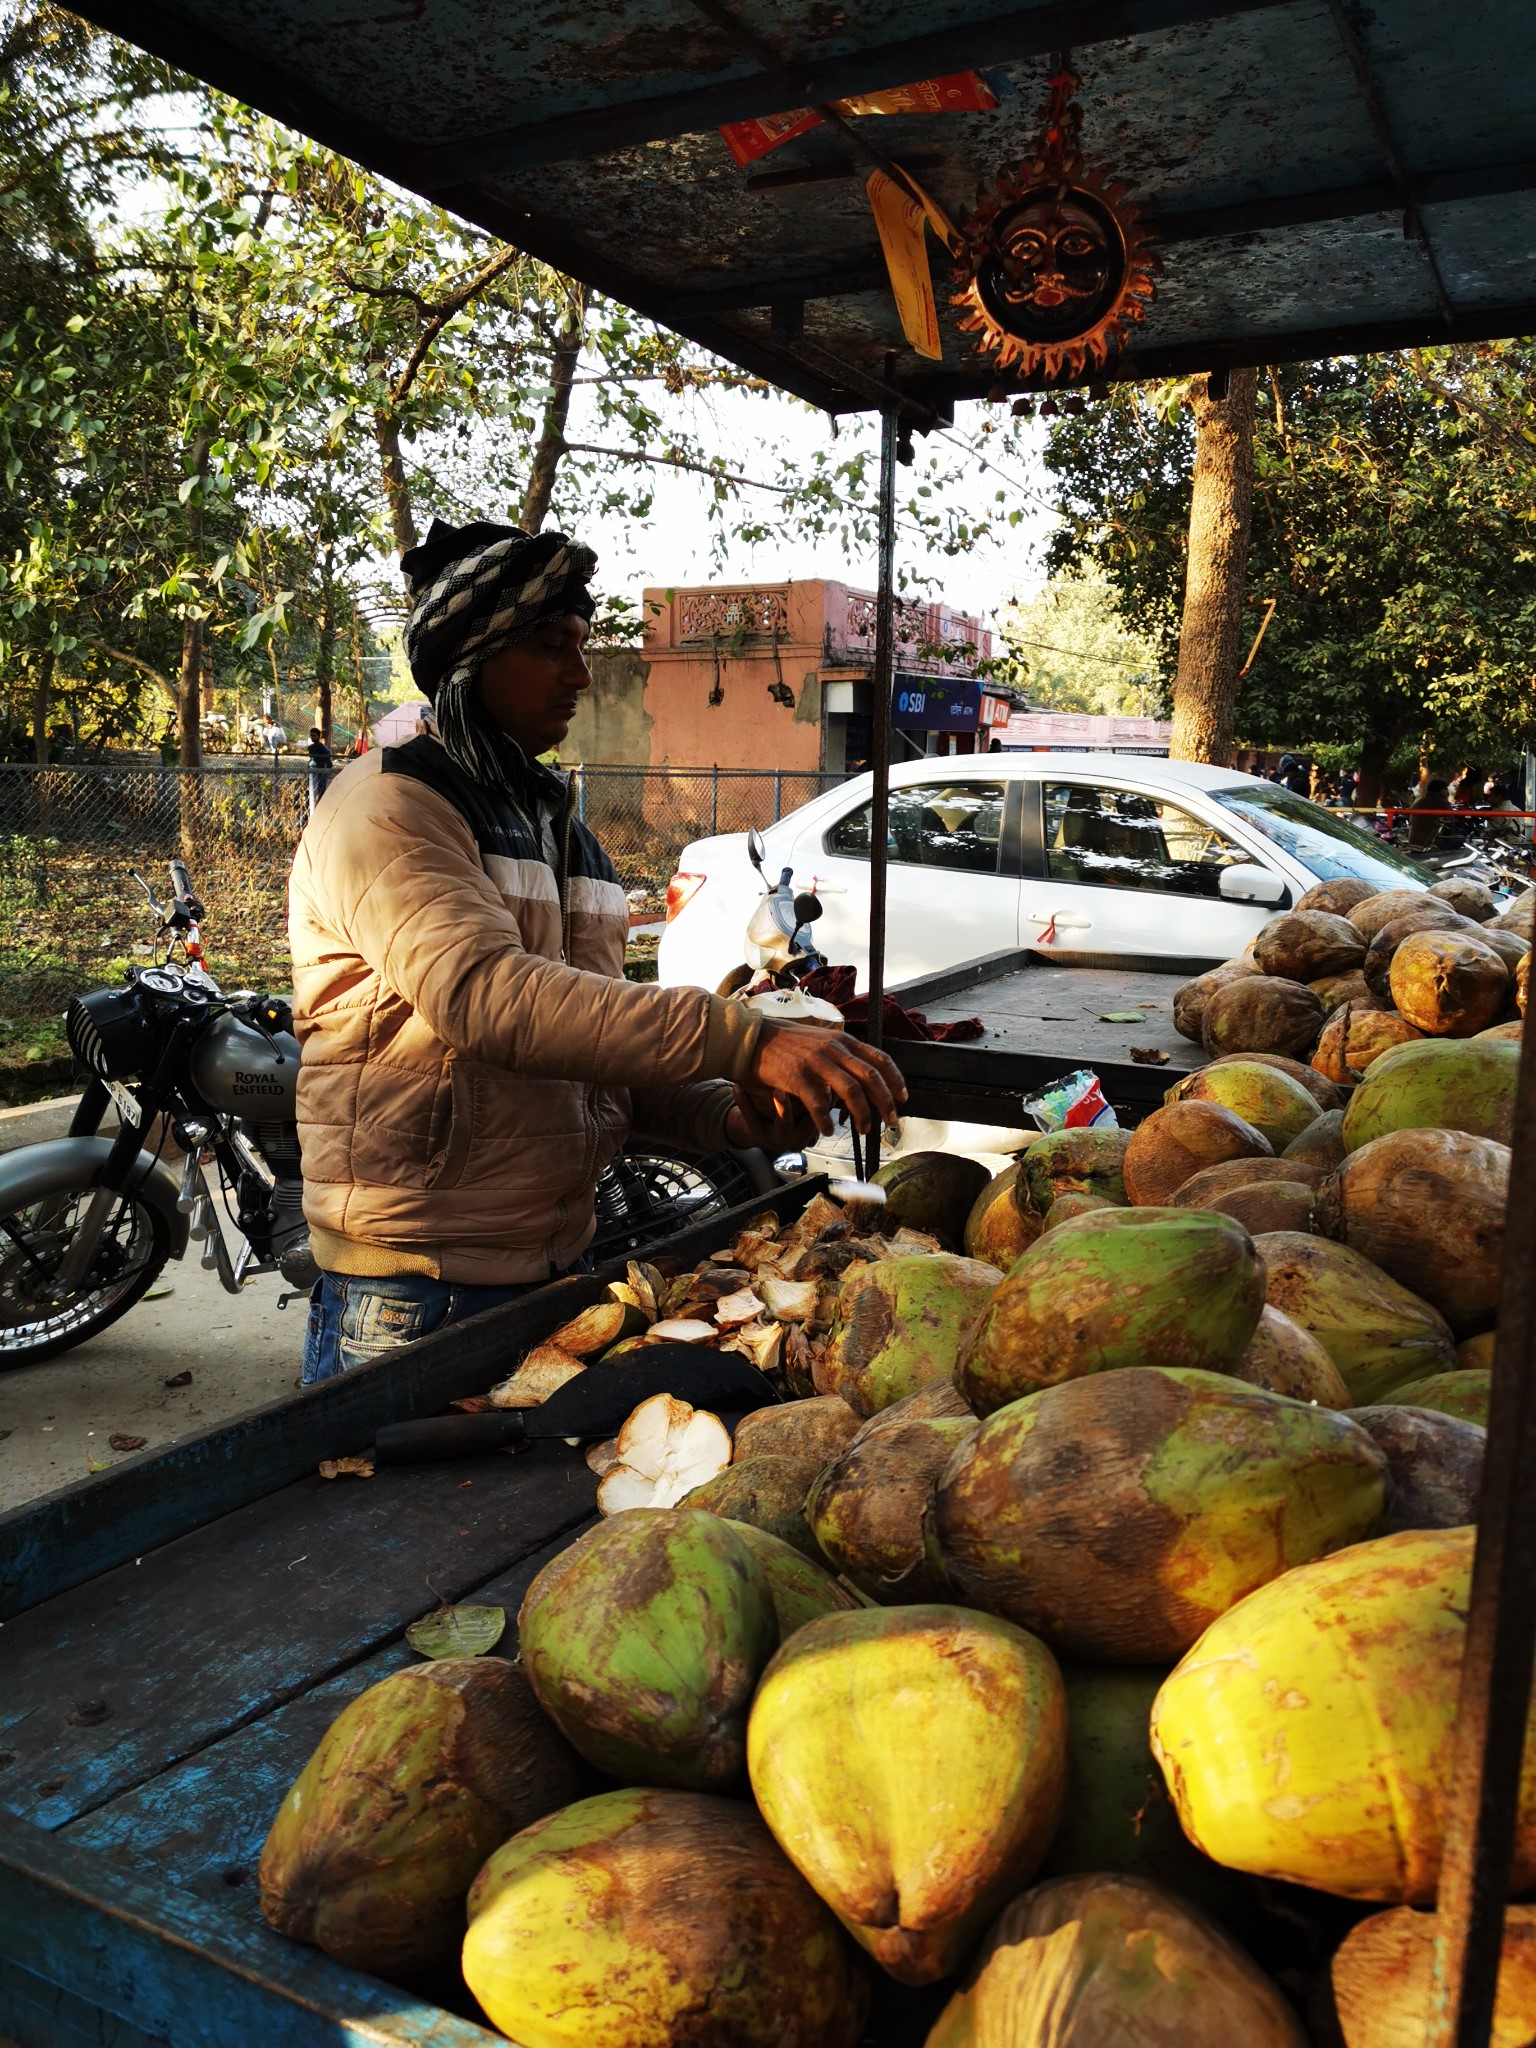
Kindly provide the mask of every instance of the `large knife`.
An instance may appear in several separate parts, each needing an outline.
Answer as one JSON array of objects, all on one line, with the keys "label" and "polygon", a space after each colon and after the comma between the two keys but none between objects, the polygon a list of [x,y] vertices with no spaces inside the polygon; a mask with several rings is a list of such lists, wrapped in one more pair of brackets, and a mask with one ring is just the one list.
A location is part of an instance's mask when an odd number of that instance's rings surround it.
[{"label": "large knife", "polygon": [[496,1451],[530,1440],[612,1437],[640,1402],[663,1391],[693,1405],[735,1418],[781,1399],[767,1378],[741,1354],[672,1343],[655,1345],[627,1355],[623,1364],[588,1366],[537,1407],[435,1417],[385,1426],[377,1432],[374,1449],[375,1463],[396,1464],[437,1461]]}]

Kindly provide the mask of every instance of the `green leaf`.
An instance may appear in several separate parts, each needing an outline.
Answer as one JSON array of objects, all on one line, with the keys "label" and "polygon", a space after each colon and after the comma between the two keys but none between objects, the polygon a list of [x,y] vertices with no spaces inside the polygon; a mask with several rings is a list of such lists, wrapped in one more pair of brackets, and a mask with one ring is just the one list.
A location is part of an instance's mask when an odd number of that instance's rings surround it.
[{"label": "green leaf", "polygon": [[420,1656],[432,1660],[447,1658],[481,1656],[493,1649],[504,1633],[507,1615],[502,1607],[466,1605],[446,1605],[409,1626],[405,1632],[406,1641]]},{"label": "green leaf", "polygon": [[1111,1013],[1101,1013],[1100,1021],[1119,1023],[1142,1023],[1146,1021],[1143,1013],[1136,1011],[1124,1011]]}]

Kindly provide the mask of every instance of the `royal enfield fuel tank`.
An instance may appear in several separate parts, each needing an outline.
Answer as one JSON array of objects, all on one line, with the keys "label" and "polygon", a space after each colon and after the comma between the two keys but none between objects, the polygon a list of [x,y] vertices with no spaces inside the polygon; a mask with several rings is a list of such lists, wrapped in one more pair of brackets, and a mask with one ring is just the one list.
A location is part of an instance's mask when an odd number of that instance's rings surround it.
[{"label": "royal enfield fuel tank", "polygon": [[271,1040],[247,1024],[227,1015],[211,1023],[200,1038],[190,1058],[190,1074],[196,1089],[210,1107],[255,1123],[292,1122],[296,1114],[296,1082],[300,1061],[300,1044],[290,1033],[276,1032]]}]

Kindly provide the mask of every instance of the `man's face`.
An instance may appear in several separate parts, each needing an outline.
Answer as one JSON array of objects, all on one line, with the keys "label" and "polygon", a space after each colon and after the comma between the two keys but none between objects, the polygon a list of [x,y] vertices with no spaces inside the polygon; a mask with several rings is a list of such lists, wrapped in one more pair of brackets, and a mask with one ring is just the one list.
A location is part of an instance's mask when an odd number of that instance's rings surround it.
[{"label": "man's face", "polygon": [[586,620],[570,613],[540,626],[529,638],[482,662],[477,683],[480,700],[493,721],[531,758],[559,745],[568,731],[582,694],[591,686],[592,677],[583,654],[589,630]]}]

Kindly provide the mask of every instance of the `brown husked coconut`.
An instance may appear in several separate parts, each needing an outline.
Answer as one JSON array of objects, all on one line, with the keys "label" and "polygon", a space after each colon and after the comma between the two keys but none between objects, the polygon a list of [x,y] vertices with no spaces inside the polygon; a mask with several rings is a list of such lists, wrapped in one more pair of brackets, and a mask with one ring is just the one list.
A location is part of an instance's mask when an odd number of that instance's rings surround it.
[{"label": "brown husked coconut", "polygon": [[1517,1007],[1523,1020],[1526,1013],[1530,959],[1528,954],[1517,967],[1513,979],[1514,993]]},{"label": "brown husked coconut", "polygon": [[1461,933],[1420,931],[1406,938],[1393,957],[1390,980],[1393,1000],[1404,1018],[1429,1036],[1469,1037],[1498,1020],[1508,1005],[1511,985],[1509,973],[1503,961],[1481,939]]},{"label": "brown husked coconut", "polygon": [[1529,939],[1533,937],[1533,909],[1536,905],[1536,890],[1527,890],[1524,894],[1496,914],[1489,922],[1493,928],[1513,931]]},{"label": "brown husked coconut", "polygon": [[1334,1011],[1325,1025],[1311,1064],[1327,1078],[1340,1086],[1352,1086],[1360,1080],[1373,1061],[1397,1046],[1420,1038],[1424,1035],[1394,1011],[1384,1011],[1369,1001],[1361,1005],[1350,1001]]},{"label": "brown husked coconut", "polygon": [[1281,1395],[1334,1409],[1348,1410],[1352,1401],[1348,1388],[1326,1350],[1311,1333],[1280,1311],[1266,1304],[1247,1351],[1233,1369],[1231,1376]]},{"label": "brown husked coconut", "polygon": [[1253,1235],[1278,1231],[1309,1232],[1313,1227],[1314,1188],[1301,1181],[1285,1180],[1251,1184],[1233,1189],[1202,1204],[1206,1210],[1231,1216]]},{"label": "brown husked coconut", "polygon": [[1295,1163],[1286,1158],[1255,1157],[1229,1160],[1201,1170],[1180,1186],[1170,1198],[1169,1207],[1210,1209],[1220,1199],[1240,1188],[1276,1182],[1299,1182],[1310,1187],[1318,1185],[1335,1162],[1326,1167]]},{"label": "brown husked coconut", "polygon": [[1361,966],[1367,944],[1348,919],[1323,911],[1286,912],[1267,921],[1254,940],[1255,960],[1262,973],[1304,983]]},{"label": "brown husked coconut", "polygon": [[1481,1039],[1505,1040],[1517,1044],[1521,1042],[1523,1033],[1523,1023],[1519,1018],[1491,1027],[1476,1035]]},{"label": "brown husked coconut", "polygon": [[1487,1430],[1472,1422],[1427,1408],[1391,1404],[1350,1409],[1350,1418],[1370,1434],[1387,1457],[1392,1484],[1386,1533],[1404,1529],[1461,1527],[1476,1521]]},{"label": "brown husked coconut", "polygon": [[1287,1147],[1282,1157],[1284,1164],[1294,1169],[1307,1168],[1329,1173],[1341,1163],[1345,1155],[1342,1133],[1344,1111],[1336,1108],[1323,1114]]},{"label": "brown husked coconut", "polygon": [[861,1423],[860,1434],[882,1427],[913,1421],[965,1419],[976,1414],[952,1378],[932,1382]]},{"label": "brown husked coconut", "polygon": [[1260,975],[1228,983],[1215,991],[1205,1006],[1203,1045],[1211,1053],[1272,1052],[1296,1057],[1310,1052],[1325,1021],[1324,1007],[1314,992],[1303,983],[1275,976]]},{"label": "brown husked coconut", "polygon": [[850,1405],[835,1394],[807,1398],[760,1409],[744,1416],[733,1432],[733,1460],[738,1461],[769,1456],[815,1461],[820,1466],[838,1456],[861,1427],[861,1419]]},{"label": "brown husked coconut", "polygon": [[1426,898],[1421,906],[1393,921],[1375,935],[1366,954],[1363,970],[1368,990],[1384,1003],[1393,1003],[1390,984],[1391,963],[1403,940],[1421,930],[1455,930],[1468,933],[1476,928],[1447,905],[1432,903]]},{"label": "brown husked coconut", "polygon": [[1317,1226],[1325,1235],[1346,1245],[1439,1310],[1459,1338],[1486,1327],[1496,1315],[1511,1149],[1495,1140],[1434,1128],[1410,1128],[1389,1133],[1355,1149],[1317,1191]]},{"label": "brown husked coconut", "polygon": [[1455,1370],[1491,1371],[1494,1363],[1497,1337],[1497,1329],[1491,1329],[1464,1340],[1457,1345]]},{"label": "brown husked coconut", "polygon": [[1497,952],[1512,975],[1528,955],[1530,948],[1529,942],[1516,933],[1502,931],[1485,926],[1477,931],[1478,940]]},{"label": "brown husked coconut", "polygon": [[1347,913],[1348,919],[1369,943],[1380,929],[1397,917],[1425,903],[1428,891],[1403,889],[1384,892],[1363,900]]},{"label": "brown husked coconut", "polygon": [[1274,1148],[1260,1132],[1230,1110],[1209,1101],[1195,1100],[1170,1104],[1150,1115],[1133,1133],[1124,1158],[1124,1176],[1127,1195],[1132,1206],[1163,1206],[1177,1189],[1203,1168],[1234,1158],[1272,1158]]},{"label": "brown husked coconut", "polygon": [[1345,918],[1359,904],[1381,892],[1372,884],[1355,878],[1340,878],[1315,885],[1303,894],[1296,906],[1297,911],[1324,911]]},{"label": "brown husked coconut", "polygon": [[1492,919],[1497,907],[1492,891],[1484,884],[1469,878],[1449,877],[1432,885],[1429,891],[1431,895],[1447,902],[1465,917],[1479,923]]},{"label": "brown husked coconut", "polygon": [[1209,1062],[1209,1067],[1217,1067],[1234,1062],[1261,1063],[1275,1068],[1308,1089],[1316,1100],[1320,1113],[1343,1108],[1346,1096],[1338,1088],[1308,1064],[1285,1055],[1262,1051],[1225,1053]]},{"label": "brown husked coconut", "polygon": [[924,1520],[936,1482],[953,1454],[981,1425],[970,1415],[960,1418],[892,1423],[879,1416],[816,1478],[806,1501],[806,1515],[821,1550],[833,1569],[869,1597],[888,1606],[947,1600],[952,1596],[938,1564],[925,1551]]},{"label": "brown husked coconut", "polygon": [[1312,981],[1308,984],[1330,1015],[1346,1002],[1375,1003],[1361,968],[1333,975]]},{"label": "brown husked coconut", "polygon": [[[1339,2031],[1318,2034],[1318,2040],[1342,2040],[1345,2048],[1422,2048],[1428,2034],[1437,1915],[1401,1905],[1369,1916],[1351,1930],[1330,1964],[1331,2008],[1325,2019]],[[1512,1903],[1505,1908],[1492,2032],[1484,2037],[1491,2048],[1527,2048],[1536,2037],[1536,1905]]]},{"label": "brown husked coconut", "polygon": [[1259,970],[1250,960],[1237,960],[1228,962],[1183,984],[1175,993],[1173,1001],[1173,1020],[1175,1028],[1180,1034],[1198,1043],[1202,1040],[1205,1007],[1211,996],[1219,988],[1234,980],[1256,976]]}]

